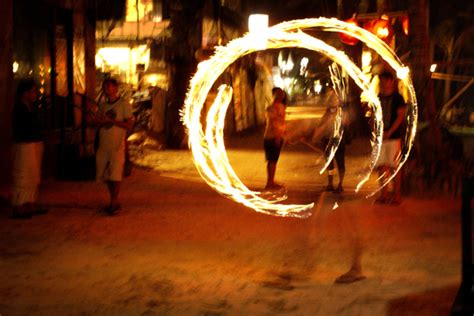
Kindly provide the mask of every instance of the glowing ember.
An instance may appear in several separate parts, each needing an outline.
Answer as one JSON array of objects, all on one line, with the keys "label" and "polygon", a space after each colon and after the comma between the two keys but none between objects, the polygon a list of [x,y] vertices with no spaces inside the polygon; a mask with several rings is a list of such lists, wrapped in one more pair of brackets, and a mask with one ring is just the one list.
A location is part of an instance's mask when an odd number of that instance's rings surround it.
[{"label": "glowing ember", "polygon": [[[300,205],[287,205],[278,203],[287,197],[283,195],[275,199],[267,199],[259,192],[249,190],[239,179],[228,161],[223,140],[223,131],[225,114],[232,95],[232,89],[224,85],[220,87],[217,97],[208,112],[204,131],[201,122],[201,113],[206,97],[214,83],[227,67],[241,57],[261,49],[253,36],[248,34],[241,38],[234,40],[224,47],[218,47],[215,54],[208,60],[200,63],[196,75],[192,78],[182,114],[182,118],[189,134],[189,144],[197,168],[200,174],[209,185],[222,194],[259,212],[271,215],[293,217],[308,217],[314,204]],[[358,185],[356,191],[368,180],[378,158],[383,134],[382,114],[379,100],[360,69],[342,52],[318,39],[299,31],[306,28],[320,27],[327,31],[342,32],[365,42],[367,46],[375,50],[394,69],[408,88],[410,95],[410,101],[407,112],[408,121],[405,145],[402,150],[401,157],[395,173],[399,170],[408,157],[416,130],[417,112],[416,99],[407,68],[403,66],[391,49],[382,41],[368,31],[353,25],[334,19],[320,18],[284,22],[268,29],[266,47],[270,49],[289,47],[298,47],[316,51],[330,58],[346,72],[363,91],[373,109],[375,120],[373,129],[372,156],[369,169]],[[340,114],[333,133],[342,137]],[[328,161],[332,158],[338,146],[333,146]]]}]

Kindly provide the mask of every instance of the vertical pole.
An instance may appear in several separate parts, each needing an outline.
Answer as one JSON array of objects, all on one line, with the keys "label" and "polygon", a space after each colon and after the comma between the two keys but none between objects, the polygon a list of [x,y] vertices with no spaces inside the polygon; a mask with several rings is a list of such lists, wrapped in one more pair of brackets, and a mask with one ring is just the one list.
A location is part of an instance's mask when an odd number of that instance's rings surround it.
[{"label": "vertical pole", "polygon": [[415,89],[417,92],[418,104],[424,107],[419,110],[424,116],[427,119],[433,118],[436,114],[436,109],[434,101],[432,81],[430,80],[431,74],[429,70],[431,62],[430,58],[429,33],[429,0],[420,0],[418,1],[410,1],[408,5],[410,25],[410,41],[412,58],[410,68],[413,72],[413,78]]},{"label": "vertical pole", "polygon": [[85,93],[88,97],[95,98],[95,61],[96,41],[95,37],[96,23],[96,10],[95,6],[90,6],[92,7],[86,8],[86,13],[84,16],[84,28],[85,62]]},{"label": "vertical pole", "polygon": [[8,185],[10,178],[11,160],[10,162],[12,144],[11,137],[11,131],[12,127],[11,114],[14,100],[13,95],[14,88],[13,83],[13,74],[12,70],[13,58],[13,0],[3,0],[0,9],[0,40],[0,129],[0,188]]},{"label": "vertical pole", "polygon": [[67,104],[64,115],[64,126],[65,128],[71,125],[72,113],[73,107],[74,85],[74,48],[73,44],[74,38],[74,27],[73,10],[67,10],[66,31],[67,55],[67,83],[68,91],[67,100]]},{"label": "vertical pole", "polygon": [[136,11],[137,17],[136,21],[137,25],[136,24],[137,28],[137,34],[136,38],[137,46],[139,45],[139,30],[140,32],[139,27],[139,0],[136,0]]},{"label": "vertical pole", "polygon": [[463,179],[462,188],[462,198],[461,221],[462,252],[462,282],[461,286],[466,293],[472,292],[473,282],[473,265],[472,248],[473,244],[472,235],[472,211],[471,204],[474,193],[474,178],[469,178],[467,177]]}]

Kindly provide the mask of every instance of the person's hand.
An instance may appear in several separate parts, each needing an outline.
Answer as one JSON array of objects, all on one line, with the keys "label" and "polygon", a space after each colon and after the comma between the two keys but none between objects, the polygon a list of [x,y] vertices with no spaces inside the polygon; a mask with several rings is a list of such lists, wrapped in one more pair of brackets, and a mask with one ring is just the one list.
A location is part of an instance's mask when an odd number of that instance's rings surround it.
[{"label": "person's hand", "polygon": [[107,129],[109,129],[115,125],[115,123],[114,119],[107,115],[105,115],[104,118],[104,124],[103,126]]},{"label": "person's hand", "polygon": [[113,119],[103,113],[98,113],[96,116],[96,120],[97,124],[101,127],[109,128],[113,126]]}]

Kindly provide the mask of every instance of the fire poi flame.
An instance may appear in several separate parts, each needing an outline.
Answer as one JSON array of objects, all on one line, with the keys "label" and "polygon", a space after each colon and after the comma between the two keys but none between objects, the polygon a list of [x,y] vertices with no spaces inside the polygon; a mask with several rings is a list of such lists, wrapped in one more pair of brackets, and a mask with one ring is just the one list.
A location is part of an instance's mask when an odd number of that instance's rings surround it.
[{"label": "fire poi flame", "polygon": [[[251,33],[230,42],[225,46],[217,48],[215,54],[209,59],[200,63],[196,73],[192,79],[182,113],[182,118],[189,136],[189,144],[197,170],[205,181],[218,192],[258,212],[276,216],[304,218],[310,216],[314,203],[306,204],[280,204],[285,196],[272,200],[264,198],[261,194],[246,187],[235,173],[230,164],[226,152],[223,137],[225,115],[232,96],[232,88],[226,85],[221,85],[218,90],[218,94],[207,114],[204,132],[201,122],[201,113],[207,96],[214,83],[225,70],[240,57],[262,49],[261,44],[257,45]],[[360,27],[332,18],[316,18],[284,22],[269,28],[266,35],[268,49],[274,49],[290,47],[298,47],[319,52],[332,60],[347,73],[362,90],[367,97],[374,114],[371,160],[368,169],[362,177],[355,190],[357,193],[369,178],[375,166],[379,155],[383,137],[382,111],[379,99],[362,72],[345,53],[301,31],[310,28],[320,28],[326,31],[345,33],[360,40],[376,52],[392,67],[408,89],[410,99],[407,108],[407,126],[406,137],[395,172],[387,178],[380,188],[366,196],[371,196],[390,182],[408,158],[415,136],[418,112],[415,92],[409,73],[408,67],[404,66],[390,47],[376,36]],[[330,154],[321,172],[323,172],[333,158],[342,135],[340,120],[341,111],[338,111],[334,132],[335,141],[329,150]]]}]

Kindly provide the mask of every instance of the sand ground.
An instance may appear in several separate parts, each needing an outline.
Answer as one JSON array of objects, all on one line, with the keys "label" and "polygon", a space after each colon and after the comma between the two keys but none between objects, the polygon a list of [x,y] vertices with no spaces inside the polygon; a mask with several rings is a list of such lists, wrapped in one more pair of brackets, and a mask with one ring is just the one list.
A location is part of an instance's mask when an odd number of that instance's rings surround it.
[{"label": "sand ground", "polygon": [[[449,196],[431,195],[406,197],[400,207],[373,205],[373,198],[365,199],[363,194],[355,194],[350,189],[356,184],[355,173],[367,158],[354,149],[348,151],[348,172],[346,192],[340,196],[321,192],[326,180],[314,168],[314,154],[298,146],[283,153],[277,177],[287,184],[291,202],[317,202],[312,216],[307,219],[281,218],[259,214],[219,195],[205,184],[196,173],[189,152],[167,150],[154,153],[143,148],[140,162],[156,169],[135,168],[131,176],[124,181],[122,191],[123,212],[113,217],[104,216],[98,210],[108,199],[104,186],[93,182],[65,182],[46,180],[42,187],[41,201],[50,207],[49,214],[24,221],[9,220],[6,212],[0,213],[0,315],[345,315],[448,315],[460,281],[460,199]],[[263,154],[254,147],[238,146],[229,150],[230,159],[237,173],[251,187],[261,187],[265,179]],[[355,245],[362,245],[362,266],[367,279],[351,284],[341,285],[334,283],[335,278],[349,269]],[[362,192],[368,192],[377,185],[373,180]],[[340,206],[333,210],[335,201]]]}]

